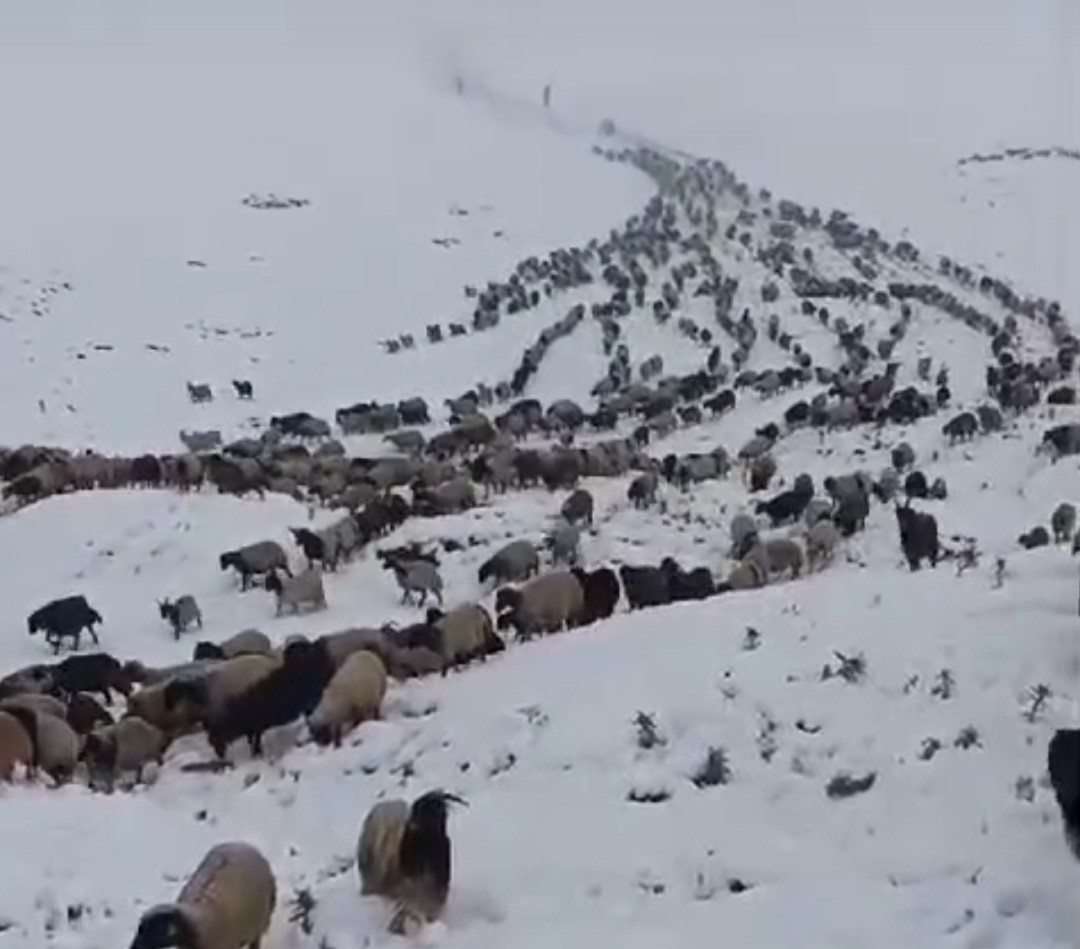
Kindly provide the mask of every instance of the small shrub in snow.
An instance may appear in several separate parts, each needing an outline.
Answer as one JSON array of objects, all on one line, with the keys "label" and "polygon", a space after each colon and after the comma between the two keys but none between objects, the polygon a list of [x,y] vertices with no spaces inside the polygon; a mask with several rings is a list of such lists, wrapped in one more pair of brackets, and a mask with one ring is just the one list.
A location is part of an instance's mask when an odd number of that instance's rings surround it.
[{"label": "small shrub in snow", "polygon": [[835,677],[840,678],[850,684],[859,684],[865,679],[867,668],[867,663],[863,654],[859,652],[850,657],[834,649],[834,655],[838,661],[838,665],[834,668],[831,664],[827,664],[823,667],[821,677],[823,682]]},{"label": "small shrub in snow", "polygon": [[294,891],[293,897],[289,904],[289,921],[298,925],[302,933],[310,936],[314,930],[314,923],[312,914],[317,905],[317,901],[308,888],[299,888]]},{"label": "small shrub in snow", "polygon": [[710,747],[704,760],[691,777],[692,782],[700,789],[728,784],[731,778],[731,772],[726,752],[722,747]]},{"label": "small shrub in snow", "polygon": [[757,630],[752,627],[747,627],[742,643],[742,648],[747,651],[752,651],[758,648],[761,643],[761,635]]},{"label": "small shrub in snow", "polygon": [[1035,783],[1033,778],[1025,775],[1018,778],[1015,783],[1015,793],[1018,800],[1028,803],[1034,802],[1035,792]]},{"label": "small shrub in snow", "polygon": [[639,710],[633,721],[636,731],[636,743],[640,749],[649,750],[666,745],[666,739],[659,730],[654,717]]},{"label": "small shrub in snow", "polygon": [[1039,720],[1053,694],[1049,686],[1041,683],[1029,689],[1027,694],[1028,704],[1023,713],[1025,719],[1032,724]]},{"label": "small shrub in snow", "polygon": [[861,777],[855,777],[842,772],[834,776],[829,782],[826,788],[826,794],[829,799],[834,800],[846,799],[868,791],[876,781],[876,772],[869,772]]},{"label": "small shrub in snow", "polygon": [[931,737],[923,740],[918,756],[919,760],[924,761],[930,761],[943,746],[939,739]]},{"label": "small shrub in snow", "polygon": [[975,747],[982,747],[981,738],[980,734],[975,727],[970,725],[963,728],[958,735],[954,742],[955,747],[965,750]]},{"label": "small shrub in snow", "polygon": [[943,700],[950,700],[955,691],[955,679],[950,669],[944,669],[939,672],[934,684],[930,690],[932,695]]},{"label": "small shrub in snow", "polygon": [[779,725],[766,711],[761,714],[762,721],[756,740],[760,756],[766,763],[770,762],[778,750],[778,743],[776,737]]}]

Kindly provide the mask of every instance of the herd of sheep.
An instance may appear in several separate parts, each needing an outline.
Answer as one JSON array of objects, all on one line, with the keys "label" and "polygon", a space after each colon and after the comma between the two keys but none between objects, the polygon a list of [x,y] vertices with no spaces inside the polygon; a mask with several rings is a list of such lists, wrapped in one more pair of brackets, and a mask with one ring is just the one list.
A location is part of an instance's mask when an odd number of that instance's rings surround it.
[{"label": "herd of sheep", "polygon": [[[816,483],[807,472],[784,472],[783,489],[766,494],[780,477],[783,441],[799,432],[864,429],[885,445],[887,430],[950,411],[940,426],[943,446],[1000,435],[1018,415],[1042,403],[1051,413],[1076,403],[1073,377],[1080,345],[1055,303],[1020,297],[1006,284],[942,258],[928,276],[917,248],[905,241],[892,245],[837,211],[828,216],[750,189],[720,162],[675,159],[648,147],[600,150],[608,160],[632,163],[656,181],[657,196],[610,237],[521,262],[508,280],[466,290],[474,305],[470,331],[480,333],[589,285],[591,304],[576,302],[529,344],[512,376],[446,400],[443,428],[423,397],[342,406],[330,421],[303,411],[272,417],[262,434],[225,443],[218,430],[181,431],[182,453],[120,457],[34,445],[0,452],[3,497],[25,505],[65,491],[141,487],[284,495],[342,511],[326,528],[289,528],[299,555],[270,539],[220,553],[219,568],[238,574],[241,592],[260,587],[272,596],[275,616],[327,607],[326,576],[370,548],[401,589],[402,602],[423,611],[413,624],[351,629],[275,644],[259,629],[244,629],[223,642],[196,642],[191,661],[160,669],[100,652],[78,654],[84,631],[98,647],[103,616],[80,594],[49,602],[27,617],[30,634],[42,633],[56,655],[68,643],[77,654],[14,671],[0,680],[0,779],[10,779],[18,765],[61,784],[83,774],[95,789],[145,777],[180,737],[201,733],[220,762],[238,740],[259,756],[266,732],[303,721],[315,743],[337,746],[357,724],[380,717],[392,682],[456,669],[505,651],[510,642],[589,625],[611,616],[623,601],[631,611],[729,594],[828,568],[847,540],[864,529],[874,504],[892,507],[900,550],[912,571],[948,555],[935,516],[911,503],[949,495],[943,478],[928,479],[908,441],[895,440],[883,471],[841,471]],[[753,505],[729,519],[731,565],[718,574],[659,554],[652,563],[584,564],[581,531],[603,531],[586,479],[626,479],[625,504],[644,511],[658,505],[662,494],[734,476],[743,478]],[[272,869],[249,844],[214,847],[175,901],[144,913],[133,949],[185,945],[232,949],[260,942],[277,900]],[[363,892],[395,900],[395,929],[439,917],[451,880],[446,808],[454,797],[436,790],[413,802],[383,801],[366,817],[357,851]],[[375,547],[409,519],[453,515],[537,486],[564,493],[545,543],[514,539],[479,564],[476,580],[484,596],[465,600],[445,586],[438,556],[416,544]],[[893,351],[911,329],[917,306],[940,312],[987,336],[991,355],[983,401],[956,410],[947,366],[921,357],[914,382],[902,386]],[[553,345],[597,322],[608,367],[593,388],[594,408],[561,398],[545,406],[526,391]],[[746,398],[775,407],[775,415],[732,453],[716,442],[707,452],[653,454],[671,433],[724,417]],[[701,347],[702,365],[690,373],[666,374],[659,354],[633,361],[623,321],[637,310]],[[1052,742],[1049,769],[1071,835],[1080,833],[1080,737]],[[818,363],[773,308],[785,296],[835,340],[839,368]],[[204,624],[200,605],[189,593],[157,604],[176,639]],[[1055,460],[1080,453],[1080,423],[1049,426],[1039,447]],[[1053,542],[1076,544],[1076,507],[1064,501],[1050,515]],[[1037,359],[1024,357],[1020,321],[1046,329],[1055,354]],[[857,314],[876,310],[888,327],[875,341],[876,320],[848,321],[829,312],[829,301],[858,301]],[[823,245],[849,262],[852,276],[827,279],[814,269]],[[747,365],[762,338],[775,345],[783,363],[756,371]],[[378,436],[395,454],[350,454],[344,439]],[[764,274],[750,289],[726,263],[731,254]],[[192,403],[213,402],[209,384],[187,383]],[[712,326],[703,326],[685,313],[690,303],[710,309]],[[1051,542],[1045,527],[1019,538],[1025,548]],[[391,353],[415,346],[411,333],[385,343]],[[233,380],[237,398],[253,398],[251,381]],[[446,338],[434,323],[426,333],[432,345]],[[446,336],[468,335],[464,323],[451,323]],[[997,320],[971,300],[1006,311]]]}]

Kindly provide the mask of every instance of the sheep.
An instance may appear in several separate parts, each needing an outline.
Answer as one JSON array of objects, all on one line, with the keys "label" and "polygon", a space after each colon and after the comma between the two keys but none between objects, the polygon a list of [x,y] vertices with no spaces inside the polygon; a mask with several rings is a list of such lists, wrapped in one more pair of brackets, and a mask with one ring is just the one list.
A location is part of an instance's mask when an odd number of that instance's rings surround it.
[{"label": "sheep", "polygon": [[209,402],[213,400],[213,392],[209,384],[201,383],[194,383],[187,381],[186,386],[190,401],[195,404]]},{"label": "sheep", "polygon": [[11,696],[0,700],[0,709],[9,709],[14,707],[27,709],[37,714],[46,714],[65,719],[67,709],[63,701],[51,695],[40,693],[26,693]]},{"label": "sheep", "polygon": [[82,692],[102,694],[106,703],[111,703],[113,689],[126,697],[132,692],[132,679],[128,672],[114,657],[103,652],[79,656],[69,656],[49,669],[52,691],[62,696]]},{"label": "sheep", "polygon": [[478,573],[478,582],[484,585],[490,578],[497,584],[525,581],[539,572],[539,556],[535,545],[527,540],[515,540],[504,546],[480,566]]},{"label": "sheep", "polygon": [[683,570],[673,557],[665,557],[659,568],[666,578],[671,602],[706,599],[714,594],[715,590],[711,572],[705,567],[696,568],[688,572]]},{"label": "sheep", "polygon": [[373,652],[388,666],[394,659],[395,647],[383,630],[364,628],[351,628],[339,632],[321,635],[316,641],[326,651],[335,670],[340,668],[351,655],[360,650],[367,650]]},{"label": "sheep", "polygon": [[571,566],[576,565],[580,556],[580,532],[578,528],[560,518],[558,522],[549,534],[547,540],[547,545],[551,551],[553,565],[565,564]]},{"label": "sheep", "polygon": [[866,519],[869,515],[869,496],[860,490],[850,493],[841,494],[837,499],[835,508],[832,516],[842,535],[846,537],[852,536],[856,531],[864,528]]},{"label": "sheep", "polygon": [[15,766],[21,763],[28,769],[33,767],[34,751],[29,734],[17,717],[7,711],[0,710],[0,781],[11,781]]},{"label": "sheep", "polygon": [[755,457],[750,461],[748,469],[750,488],[752,493],[767,489],[771,480],[777,471],[777,463],[769,452]]},{"label": "sheep", "polygon": [[576,576],[568,571],[553,571],[535,578],[518,589],[504,588],[497,592],[496,609],[499,615],[499,629],[514,628],[519,639],[529,639],[536,631],[553,632],[578,625],[584,613],[584,591]]},{"label": "sheep", "polygon": [[652,471],[647,471],[635,477],[628,488],[627,498],[634,507],[639,509],[648,507],[655,503],[657,493],[659,486],[659,479],[656,473]]},{"label": "sheep", "polygon": [[412,602],[418,595],[418,605],[423,606],[430,592],[441,605],[443,602],[443,582],[437,567],[426,560],[404,561],[394,557],[388,557],[384,560],[383,568],[394,572],[395,579],[402,591],[402,604]]},{"label": "sheep", "polygon": [[361,650],[352,654],[331,678],[316,707],[308,718],[308,727],[313,739],[321,746],[332,742],[335,747],[340,747],[343,734],[364,721],[379,718],[383,699],[387,688],[387,669],[377,655],[367,650]]},{"label": "sheep", "polygon": [[43,693],[51,691],[53,687],[52,671],[49,666],[36,664],[17,670],[0,680],[0,698],[27,693]]},{"label": "sheep", "polygon": [[443,661],[441,672],[445,676],[451,666],[458,667],[476,658],[486,660],[487,655],[502,651],[506,646],[495,633],[491,618],[486,609],[478,604],[464,604],[445,614],[435,608],[429,609],[426,617],[427,623],[435,633],[437,649]]},{"label": "sheep", "polygon": [[149,723],[171,736],[176,737],[190,732],[197,727],[198,721],[190,705],[170,706],[166,705],[166,690],[171,680],[164,680],[143,687],[128,698],[126,711],[122,719],[137,718]]},{"label": "sheep", "polygon": [[937,521],[932,514],[912,510],[908,505],[901,506],[897,505],[895,511],[899,529],[902,549],[912,571],[918,570],[923,559],[929,559],[932,567],[936,567],[940,552]]},{"label": "sheep", "polygon": [[789,569],[794,580],[801,575],[804,563],[804,557],[802,549],[796,541],[790,538],[770,538],[755,544],[744,558],[744,562],[749,561],[755,562],[761,569],[767,580],[771,580],[773,576]]},{"label": "sheep", "polygon": [[575,567],[572,572],[582,586],[584,594],[585,606],[581,622],[583,626],[601,619],[606,619],[612,615],[620,597],[620,588],[618,578],[610,568],[601,568],[589,572]]},{"label": "sheep", "polygon": [[592,494],[585,489],[579,488],[571,493],[564,502],[560,509],[560,514],[568,523],[573,524],[583,521],[591,527],[593,523],[594,513],[594,502]]},{"label": "sheep", "polygon": [[796,520],[801,516],[812,499],[813,487],[811,483],[809,492],[806,491],[805,483],[798,483],[792,489],[783,492],[765,501],[758,502],[755,508],[755,513],[766,515],[774,527]]},{"label": "sheep", "polygon": [[219,564],[222,572],[232,566],[241,576],[241,591],[249,589],[252,578],[279,569],[283,570],[287,575],[292,576],[285,552],[276,541],[263,541],[223,553],[219,557]]},{"label": "sheep", "polygon": [[1062,543],[1070,541],[1075,533],[1077,518],[1077,511],[1075,506],[1068,502],[1062,502],[1054,510],[1051,519],[1051,525],[1055,543]]},{"label": "sheep", "polygon": [[731,569],[725,581],[717,585],[716,592],[720,593],[764,587],[768,581],[767,573],[755,557],[741,562]]},{"label": "sheep", "polygon": [[442,914],[451,881],[451,844],[446,832],[447,806],[450,802],[465,804],[462,798],[439,790],[425,793],[416,799],[411,807],[400,799],[384,800],[371,808],[362,825],[357,846],[357,863],[361,896],[377,895],[394,901],[395,909],[389,928],[395,934],[405,934],[408,922],[434,921]]},{"label": "sheep", "polygon": [[660,568],[649,566],[641,567],[623,564],[618,570],[630,610],[646,607],[665,605],[671,602],[671,598],[667,576]]},{"label": "sheep", "polygon": [[79,737],[64,718],[18,706],[7,706],[4,711],[18,720],[27,733],[32,748],[31,771],[41,770],[53,780],[57,786],[66,783],[72,778],[77,764],[80,747]]},{"label": "sheep", "polygon": [[220,430],[188,431],[181,429],[179,433],[179,439],[186,449],[193,454],[198,454],[215,451],[222,446],[222,438]]},{"label": "sheep", "polygon": [[247,691],[281,667],[282,660],[275,656],[248,654],[209,665],[199,673],[175,677],[164,685],[164,707],[169,713],[181,709],[187,721],[200,722],[213,715],[231,700]]},{"label": "sheep", "polygon": [[203,626],[203,620],[200,608],[193,596],[185,594],[173,601],[167,599],[158,601],[159,612],[162,619],[167,620],[172,628],[176,639],[193,623],[197,625],[200,630]]},{"label": "sheep", "polygon": [[272,651],[271,642],[265,634],[256,629],[246,629],[217,644],[202,640],[194,647],[193,660],[204,660],[208,659],[219,660],[234,658],[241,655],[270,655]]},{"label": "sheep", "polygon": [[153,906],[142,915],[130,949],[160,949],[169,945],[197,949],[257,949],[269,929],[277,898],[276,883],[271,867],[263,855],[253,846],[240,842],[220,843],[210,849],[182,889],[175,903]]},{"label": "sheep", "polygon": [[1063,821],[1066,843],[1075,858],[1080,860],[1080,729],[1057,729],[1047,747],[1047,761],[1050,780]]},{"label": "sheep", "polygon": [[1027,532],[1019,536],[1018,543],[1026,550],[1035,549],[1046,546],[1050,543],[1050,536],[1045,527],[1038,525]]},{"label": "sheep", "polygon": [[810,525],[806,533],[806,541],[807,563],[809,571],[813,572],[819,568],[831,562],[840,541],[840,533],[835,523],[827,518],[822,518]]},{"label": "sheep", "polygon": [[301,607],[310,606],[312,610],[322,610],[327,606],[321,570],[315,566],[293,576],[287,577],[283,580],[275,571],[271,571],[264,582],[265,588],[276,595],[276,615],[280,616],[287,605],[294,614],[299,613]]},{"label": "sheep", "polygon": [[100,726],[108,726],[114,723],[113,717],[96,699],[85,693],[75,693],[69,697],[65,713],[65,719],[78,735],[85,736]]},{"label": "sheep", "polygon": [[732,540],[731,555],[735,560],[741,560],[753,544],[757,542],[758,534],[758,529],[752,518],[748,514],[740,513],[733,518],[729,527],[729,532]]},{"label": "sheep", "polygon": [[810,527],[818,521],[826,517],[830,517],[833,507],[832,501],[822,498],[813,498],[807,505],[803,515],[803,522],[806,527]]},{"label": "sheep", "polygon": [[116,780],[120,775],[134,773],[136,782],[143,783],[145,767],[151,763],[162,764],[170,739],[165,732],[141,718],[131,717],[92,731],[86,737],[80,757],[87,765],[91,778],[91,786],[103,782],[110,794],[114,789]]},{"label": "sheep", "polygon": [[220,760],[224,759],[229,744],[242,737],[246,738],[252,755],[262,755],[262,735],[270,729],[286,725],[314,711],[326,686],[336,671],[324,644],[297,641],[289,644],[284,652],[283,663],[242,692],[227,700],[218,708],[210,709],[205,721],[208,741]]},{"label": "sheep", "polygon": [[82,630],[86,628],[96,646],[99,642],[94,626],[103,622],[101,615],[89,605],[83,595],[74,595],[51,601],[30,614],[27,620],[29,634],[33,635],[39,631],[44,631],[46,640],[53,648],[54,654],[58,654],[64,638],[74,639],[74,648],[78,650],[80,643]]},{"label": "sheep", "polygon": [[238,399],[252,400],[253,396],[253,384],[248,380],[233,379],[232,384],[236,392]]}]

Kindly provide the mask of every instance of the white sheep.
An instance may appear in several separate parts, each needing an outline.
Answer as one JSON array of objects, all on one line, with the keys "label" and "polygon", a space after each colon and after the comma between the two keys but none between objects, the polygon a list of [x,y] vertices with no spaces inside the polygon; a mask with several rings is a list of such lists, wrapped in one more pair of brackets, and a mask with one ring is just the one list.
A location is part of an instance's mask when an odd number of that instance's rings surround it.
[{"label": "white sheep", "polygon": [[175,903],[155,906],[142,915],[131,949],[158,949],[169,946],[196,947],[200,949],[257,949],[269,928],[276,902],[276,884],[271,867],[263,855],[251,845],[239,841],[215,845],[206,855],[181,891]]},{"label": "white sheep", "polygon": [[335,747],[340,746],[343,734],[364,721],[378,718],[381,713],[381,705],[387,689],[387,670],[380,658],[365,648],[349,656],[329,681],[318,704],[307,720],[312,737],[320,744],[333,743]]}]

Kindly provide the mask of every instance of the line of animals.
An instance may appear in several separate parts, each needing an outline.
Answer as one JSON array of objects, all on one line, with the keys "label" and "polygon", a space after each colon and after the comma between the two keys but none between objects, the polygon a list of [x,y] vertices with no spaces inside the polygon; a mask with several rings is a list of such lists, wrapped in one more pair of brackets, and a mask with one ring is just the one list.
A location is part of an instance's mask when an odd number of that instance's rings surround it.
[{"label": "line of animals", "polygon": [[[194,404],[202,404],[212,402],[214,398],[214,393],[210,384],[204,383],[194,383],[188,380],[186,387],[189,400]],[[253,385],[249,380],[233,379],[232,384],[238,398],[244,400],[253,400]]]},{"label": "line of animals", "polygon": [[[449,893],[452,876],[452,846],[446,829],[450,804],[466,805],[463,798],[440,789],[420,794],[411,804],[397,798],[380,801],[367,812],[360,829],[355,855],[361,896],[377,896],[390,904],[389,933],[411,936],[442,915]],[[278,901],[277,883],[270,863],[254,845],[240,841],[227,841],[211,847],[172,902],[152,906],[141,915],[130,949],[257,949],[268,932]]]}]

